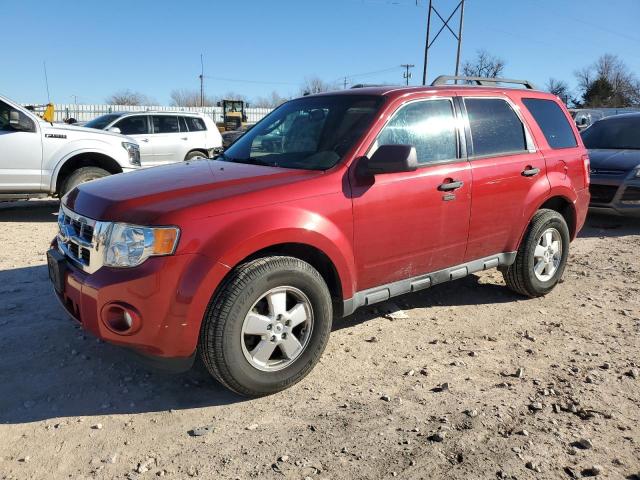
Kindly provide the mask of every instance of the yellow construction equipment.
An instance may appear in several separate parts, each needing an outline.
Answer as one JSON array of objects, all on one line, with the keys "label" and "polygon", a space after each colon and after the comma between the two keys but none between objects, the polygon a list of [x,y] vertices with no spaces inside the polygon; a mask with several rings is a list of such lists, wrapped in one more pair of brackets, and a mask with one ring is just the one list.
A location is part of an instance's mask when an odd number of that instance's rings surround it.
[{"label": "yellow construction equipment", "polygon": [[42,105],[29,105],[25,107],[27,109],[35,113],[39,116],[44,120],[50,123],[53,123],[55,116],[55,111],[54,104],[50,103]]},{"label": "yellow construction equipment", "polygon": [[223,100],[217,105],[223,109],[223,121],[217,123],[218,128],[221,132],[237,130],[246,125],[247,119],[245,108],[245,102],[241,100]]}]

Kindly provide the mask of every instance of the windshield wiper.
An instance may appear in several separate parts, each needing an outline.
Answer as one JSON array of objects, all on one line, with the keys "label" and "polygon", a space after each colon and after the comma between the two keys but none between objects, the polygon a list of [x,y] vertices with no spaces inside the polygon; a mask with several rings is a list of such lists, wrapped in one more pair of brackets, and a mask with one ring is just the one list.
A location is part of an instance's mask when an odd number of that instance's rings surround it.
[{"label": "windshield wiper", "polygon": [[241,158],[234,158],[230,157],[223,153],[222,153],[215,159],[222,159],[229,162],[238,163],[257,165],[264,166],[269,166],[273,167],[278,165],[277,164],[265,161],[255,157]]}]

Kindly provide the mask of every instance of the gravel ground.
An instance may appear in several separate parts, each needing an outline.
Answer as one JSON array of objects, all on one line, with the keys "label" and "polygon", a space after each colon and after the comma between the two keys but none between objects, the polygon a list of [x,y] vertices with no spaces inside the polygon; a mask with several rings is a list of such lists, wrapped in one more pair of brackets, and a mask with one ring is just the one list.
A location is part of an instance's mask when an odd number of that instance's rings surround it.
[{"label": "gravel ground", "polygon": [[586,477],[640,479],[640,221],[594,216],[572,247],[564,282],[544,299],[524,300],[507,290],[498,271],[486,272],[358,312],[344,321],[337,321],[327,349],[319,365],[303,382],[280,394],[252,401],[233,395],[209,378],[201,366],[184,375],[173,376],[150,372],[129,362],[120,350],[84,334],[62,312],[49,288],[44,254],[55,231],[55,201],[0,204],[0,478],[217,478],[318,479],[367,478],[573,478]]}]

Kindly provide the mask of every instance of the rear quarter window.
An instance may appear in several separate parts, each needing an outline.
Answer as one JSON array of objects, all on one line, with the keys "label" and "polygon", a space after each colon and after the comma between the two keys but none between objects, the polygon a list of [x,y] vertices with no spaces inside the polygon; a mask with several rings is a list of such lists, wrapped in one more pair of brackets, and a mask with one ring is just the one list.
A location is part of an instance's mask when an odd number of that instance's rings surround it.
[{"label": "rear quarter window", "polygon": [[205,123],[203,119],[198,117],[186,117],[186,121],[189,129],[189,131],[203,131],[207,130]]},{"label": "rear quarter window", "polygon": [[551,100],[528,98],[522,99],[522,101],[540,127],[549,145],[553,149],[559,149],[577,147],[577,142],[574,133],[564,113],[561,108],[555,101]]}]

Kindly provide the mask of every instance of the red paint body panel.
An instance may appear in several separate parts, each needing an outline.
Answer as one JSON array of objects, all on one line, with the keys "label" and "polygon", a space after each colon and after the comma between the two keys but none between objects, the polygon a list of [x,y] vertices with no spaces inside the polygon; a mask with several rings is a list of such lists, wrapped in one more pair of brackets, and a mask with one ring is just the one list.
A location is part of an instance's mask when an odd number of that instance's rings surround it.
[{"label": "red paint body panel", "polygon": [[[201,322],[214,292],[231,268],[255,252],[280,244],[305,244],[325,253],[339,276],[343,300],[351,299],[356,292],[499,253],[516,251],[532,215],[550,198],[560,197],[571,205],[577,222],[571,228],[577,232],[584,224],[589,198],[585,184],[581,156],[586,153],[576,130],[578,147],[560,151],[549,148],[542,132],[521,102],[521,97],[555,99],[551,95],[533,91],[455,86],[427,88],[368,88],[338,93],[342,95],[380,95],[386,99],[374,124],[334,168],[326,171],[304,171],[206,160],[188,162],[109,177],[82,186],[65,197],[65,204],[73,211],[96,220],[125,222],[142,225],[176,225],[182,230],[177,250],[173,256],[151,258],[139,267],[127,269],[102,268],[90,276],[70,265],[63,300],[87,330],[110,342],[127,346],[160,357],[189,357],[196,349]],[[416,171],[381,175],[368,180],[356,175],[357,161],[366,155],[375,137],[398,107],[413,99],[463,96],[509,97],[531,133],[536,152],[480,159],[461,159],[420,168]],[[134,306],[143,321],[140,329],[131,335],[120,335],[109,330],[100,319],[101,309],[112,301]],[[449,197],[437,187],[450,180],[461,180],[464,184]],[[527,167],[541,168],[539,176],[525,177],[520,174]]]}]

